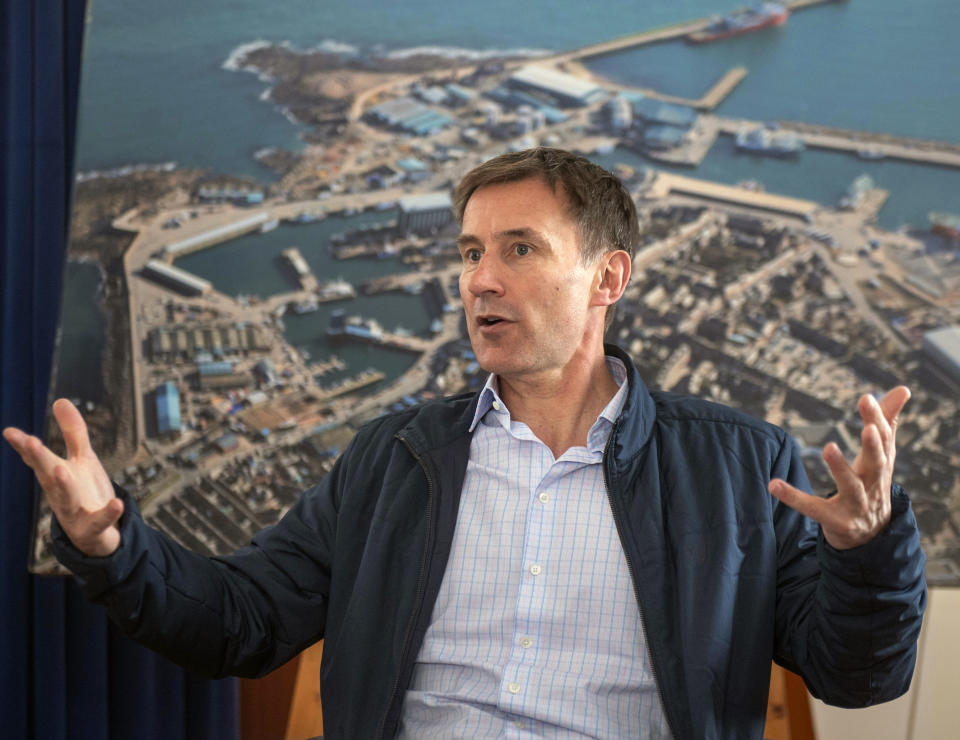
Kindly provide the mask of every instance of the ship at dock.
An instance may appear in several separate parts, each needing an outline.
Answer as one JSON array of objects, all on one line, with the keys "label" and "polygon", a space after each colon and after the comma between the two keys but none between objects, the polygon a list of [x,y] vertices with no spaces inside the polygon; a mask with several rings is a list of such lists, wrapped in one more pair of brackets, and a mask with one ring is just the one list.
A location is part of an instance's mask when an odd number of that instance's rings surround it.
[{"label": "ship at dock", "polygon": [[960,215],[951,213],[931,212],[929,218],[932,232],[953,241],[960,241]]},{"label": "ship at dock", "polygon": [[696,43],[702,43],[720,40],[784,24],[789,16],[790,12],[786,7],[778,3],[768,2],[762,2],[752,7],[739,10],[724,16],[714,18],[704,29],[690,33],[686,37],[689,42]]},{"label": "ship at dock", "polygon": [[347,316],[345,311],[341,310],[332,311],[326,333],[328,339],[335,342],[351,339],[367,343],[380,344],[384,341],[385,333],[381,325],[374,319],[364,319],[358,316]]},{"label": "ship at dock", "polygon": [[805,145],[801,137],[793,132],[776,130],[767,126],[759,126],[754,128],[744,128],[737,132],[735,142],[737,149],[751,153],[771,156],[784,157],[797,155],[805,149]]}]

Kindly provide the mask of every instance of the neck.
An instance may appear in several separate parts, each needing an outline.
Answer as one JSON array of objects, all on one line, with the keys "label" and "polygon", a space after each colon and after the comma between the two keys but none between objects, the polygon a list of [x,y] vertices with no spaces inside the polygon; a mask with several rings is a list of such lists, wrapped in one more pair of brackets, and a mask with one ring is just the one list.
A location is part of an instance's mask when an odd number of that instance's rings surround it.
[{"label": "neck", "polygon": [[534,378],[523,377],[515,378],[499,376],[500,394],[510,411],[512,418],[528,425],[535,435],[549,447],[555,458],[559,458],[570,447],[586,445],[588,432],[598,416],[619,389],[607,366],[602,351],[593,361],[569,364],[562,372],[544,373]]}]

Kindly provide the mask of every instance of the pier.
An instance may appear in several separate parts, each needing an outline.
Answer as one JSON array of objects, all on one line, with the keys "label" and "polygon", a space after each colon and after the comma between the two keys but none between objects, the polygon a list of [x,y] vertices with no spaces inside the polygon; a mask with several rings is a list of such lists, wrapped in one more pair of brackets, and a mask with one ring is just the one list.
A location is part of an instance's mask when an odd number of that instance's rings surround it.
[{"label": "pier", "polygon": [[658,172],[654,183],[646,195],[655,199],[664,198],[670,195],[688,195],[699,198],[773,212],[782,215],[804,218],[810,217],[821,207],[816,202],[790,197],[749,190],[744,188],[706,181],[663,172]]},{"label": "pier", "polygon": [[401,292],[414,293],[418,292],[434,273],[427,273],[412,272],[389,275],[371,279],[361,285],[361,292],[365,295],[372,295],[390,292]]},{"label": "pier", "polygon": [[371,369],[362,372],[353,378],[345,380],[339,383],[323,388],[319,388],[315,393],[316,400],[321,401],[326,401],[360,389],[383,380],[386,376],[382,371]]},{"label": "pier", "polygon": [[164,257],[169,262],[185,255],[263,228],[270,220],[270,216],[267,212],[263,211],[253,215],[246,215],[234,220],[227,215],[223,224],[194,235],[166,245],[164,249]]},{"label": "pier", "polygon": [[[582,60],[616,53],[640,46],[677,40],[697,31],[703,30],[710,22],[710,18],[700,18],[655,29],[639,32],[614,39],[581,47],[553,57],[547,57],[542,61],[558,63],[575,60]],[[833,2],[837,0],[788,0],[782,4],[792,12],[814,6]]]},{"label": "pier", "polygon": [[345,362],[335,355],[331,355],[327,360],[314,362],[307,366],[307,372],[314,376],[323,376],[330,372],[337,370],[342,370],[346,368]]},{"label": "pier", "polygon": [[[923,164],[960,168],[960,144],[934,140],[926,140],[874,132],[860,131],[789,121],[777,121],[781,130],[796,133],[807,147],[838,151],[861,156],[868,150],[873,158],[888,158]],[[752,128],[764,125],[760,122],[743,119],[712,117],[719,132],[733,136],[742,128]]]},{"label": "pier", "polygon": [[[643,94],[648,97],[665,102],[682,105],[702,111],[711,111],[719,105],[748,74],[747,68],[742,66],[730,68],[702,97],[695,99],[664,93],[648,88],[629,88],[629,89]],[[592,76],[588,71],[584,70],[585,76]]]},{"label": "pier", "polygon": [[298,282],[300,286],[301,290],[311,293],[316,293],[318,286],[317,280],[297,247],[290,247],[282,251],[282,257]]}]

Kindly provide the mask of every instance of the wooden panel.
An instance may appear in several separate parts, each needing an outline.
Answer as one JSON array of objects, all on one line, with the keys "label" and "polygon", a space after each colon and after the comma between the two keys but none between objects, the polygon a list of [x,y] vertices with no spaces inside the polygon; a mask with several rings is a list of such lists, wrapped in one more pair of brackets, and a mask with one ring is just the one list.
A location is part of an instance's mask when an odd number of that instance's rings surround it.
[{"label": "wooden panel", "polygon": [[323,640],[302,652],[299,658],[298,670],[288,717],[285,740],[302,740],[323,735],[323,723],[320,690],[320,671],[322,656]]},{"label": "wooden panel", "polygon": [[283,738],[286,731],[291,700],[298,672],[299,656],[264,677],[257,679],[240,679],[240,688],[241,739],[246,740],[261,740],[265,738]]},{"label": "wooden panel", "polygon": [[768,740],[815,740],[807,689],[799,676],[776,665],[772,665],[771,678],[764,737]]}]

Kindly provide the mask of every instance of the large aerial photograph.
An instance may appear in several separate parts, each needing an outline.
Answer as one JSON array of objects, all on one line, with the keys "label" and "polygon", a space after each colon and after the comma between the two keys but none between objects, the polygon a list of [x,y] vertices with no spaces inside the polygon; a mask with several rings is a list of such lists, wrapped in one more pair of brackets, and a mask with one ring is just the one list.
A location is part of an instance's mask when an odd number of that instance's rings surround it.
[{"label": "large aerial photograph", "polygon": [[[86,24],[71,234],[51,398],[68,397],[80,407],[111,476],[135,498],[147,522],[198,553],[229,553],[284,515],[300,494],[326,474],[359,427],[378,416],[485,384],[463,322],[452,190],[465,172],[495,155],[542,145],[578,151],[619,176],[635,198],[643,242],[633,261],[633,277],[606,336],[631,354],[648,386],[718,401],[782,426],[799,442],[815,492],[826,495],[834,487],[820,450],[834,441],[851,460],[861,444],[857,398],[905,383],[912,392],[897,434],[896,480],[910,493],[923,536],[929,585],[960,586],[960,76],[956,72],[959,7],[951,0],[932,0],[912,6],[892,0],[682,0],[516,1],[248,0],[91,0]],[[31,567],[38,573],[62,573],[49,548],[50,513],[39,503]]]}]

